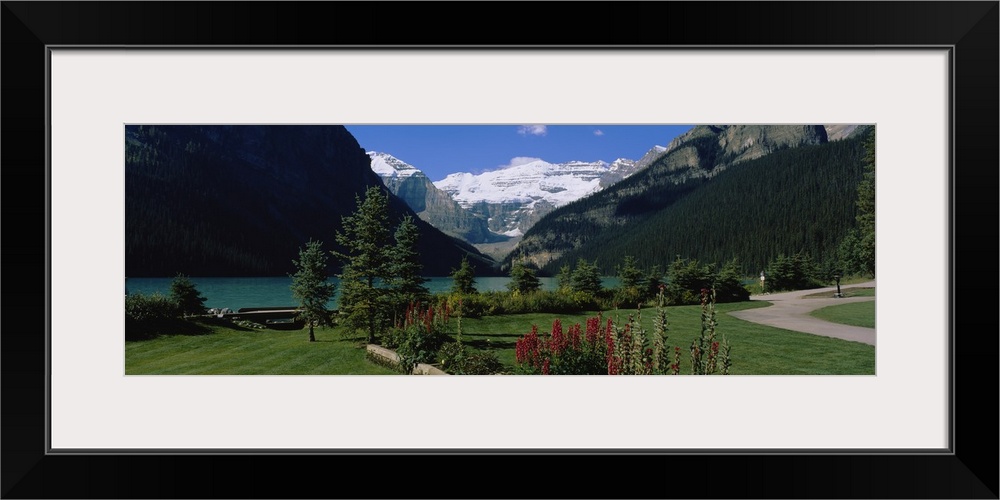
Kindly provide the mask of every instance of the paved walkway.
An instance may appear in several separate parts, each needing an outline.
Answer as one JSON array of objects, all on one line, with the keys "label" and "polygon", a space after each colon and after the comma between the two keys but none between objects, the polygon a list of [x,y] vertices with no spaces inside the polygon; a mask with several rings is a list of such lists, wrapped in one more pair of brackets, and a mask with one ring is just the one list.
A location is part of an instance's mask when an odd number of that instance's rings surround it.
[{"label": "paved walkway", "polygon": [[[756,300],[772,302],[772,306],[728,313],[740,319],[779,328],[830,337],[876,345],[876,329],[859,327],[829,322],[810,316],[809,312],[824,307],[855,302],[873,301],[876,297],[824,298],[803,298],[804,296],[823,292],[836,291],[835,287],[751,296],[751,300]],[[841,285],[842,289],[858,287],[875,287],[875,281],[849,285]]]}]

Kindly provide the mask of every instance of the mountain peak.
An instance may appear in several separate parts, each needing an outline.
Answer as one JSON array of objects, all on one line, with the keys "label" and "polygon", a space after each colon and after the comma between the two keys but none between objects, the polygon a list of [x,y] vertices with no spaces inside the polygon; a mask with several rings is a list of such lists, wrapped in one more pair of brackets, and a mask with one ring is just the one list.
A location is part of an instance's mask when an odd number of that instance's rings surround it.
[{"label": "mountain peak", "polygon": [[367,155],[371,158],[371,167],[373,171],[381,177],[408,177],[419,174],[423,174],[420,170],[405,162],[387,153],[371,151],[366,151]]},{"label": "mountain peak", "polygon": [[419,217],[447,234],[474,244],[495,241],[498,237],[489,231],[485,218],[477,216],[461,207],[445,193],[437,188],[424,173],[415,167],[387,153],[368,151],[368,155],[371,160],[371,168],[381,179],[384,185],[395,195],[403,200]]}]

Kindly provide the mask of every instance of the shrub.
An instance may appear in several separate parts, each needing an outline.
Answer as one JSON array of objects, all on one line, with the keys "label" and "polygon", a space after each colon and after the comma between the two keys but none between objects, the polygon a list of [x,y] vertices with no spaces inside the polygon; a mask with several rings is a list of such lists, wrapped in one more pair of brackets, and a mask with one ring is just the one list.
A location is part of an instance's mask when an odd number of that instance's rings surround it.
[{"label": "shrub", "polygon": [[447,300],[454,311],[459,300],[462,301],[463,316],[473,318],[492,315],[547,312],[558,314],[564,314],[613,308],[613,301],[603,293],[598,296],[583,292],[537,291],[525,294],[499,291],[491,291],[468,295],[453,294],[448,296],[437,296],[438,301]]},{"label": "shrub", "polygon": [[179,311],[175,302],[159,294],[147,295],[133,293],[125,297],[125,337],[129,340],[148,338],[158,334],[168,332],[178,321]]},{"label": "shrub", "polygon": [[446,343],[439,351],[439,356],[442,369],[452,374],[459,375],[487,375],[503,373],[505,369],[494,352],[486,351],[477,351],[470,349],[458,342]]},{"label": "shrub", "polygon": [[714,288],[716,295],[716,302],[723,303],[745,301],[749,300],[750,292],[743,284],[742,274],[739,269],[738,260],[734,259],[725,264],[722,268],[716,275],[714,283]]},{"label": "shrub", "polygon": [[816,288],[823,286],[819,278],[819,270],[807,254],[798,253],[789,257],[782,255],[770,263],[766,270],[765,291],[771,292],[785,290],[794,290]]},{"label": "shrub", "polygon": [[635,307],[645,303],[645,296],[639,289],[632,287],[620,287],[613,290],[613,308],[617,309],[618,306]]},{"label": "shrub", "polygon": [[668,282],[664,291],[666,303],[675,305],[694,304],[699,303],[699,290],[713,286],[715,279],[714,265],[701,264],[696,260],[682,259],[678,257],[670,266],[667,273]]},{"label": "shrub", "polygon": [[715,289],[718,295],[718,302],[733,302],[749,300],[750,292],[742,283],[742,277],[737,260],[733,260],[727,263],[717,272],[715,264],[701,264],[696,260],[689,260],[677,258],[671,265],[668,271],[668,283],[665,289],[665,297],[668,304],[681,305],[692,305],[701,303],[701,289]]},{"label": "shrub", "polygon": [[400,358],[400,370],[404,373],[411,373],[417,363],[435,363],[438,351],[448,338],[442,331],[441,326],[444,320],[435,314],[435,309],[431,307],[423,310],[412,304],[406,312],[403,324],[397,327],[389,334],[390,338],[395,337],[398,344],[395,349]]}]

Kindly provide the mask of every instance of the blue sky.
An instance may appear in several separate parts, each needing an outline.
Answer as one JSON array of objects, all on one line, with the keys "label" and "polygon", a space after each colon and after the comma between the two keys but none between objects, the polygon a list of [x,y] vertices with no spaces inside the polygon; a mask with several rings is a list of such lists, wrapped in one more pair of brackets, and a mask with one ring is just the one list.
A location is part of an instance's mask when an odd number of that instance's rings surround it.
[{"label": "blue sky", "polygon": [[346,125],[363,149],[388,153],[420,169],[434,181],[442,179],[450,173],[461,172],[479,173],[509,165],[514,158],[540,158],[553,164],[575,160],[610,162],[618,158],[637,160],[655,145],[665,146],[676,136],[690,129],[689,125],[596,125]]}]

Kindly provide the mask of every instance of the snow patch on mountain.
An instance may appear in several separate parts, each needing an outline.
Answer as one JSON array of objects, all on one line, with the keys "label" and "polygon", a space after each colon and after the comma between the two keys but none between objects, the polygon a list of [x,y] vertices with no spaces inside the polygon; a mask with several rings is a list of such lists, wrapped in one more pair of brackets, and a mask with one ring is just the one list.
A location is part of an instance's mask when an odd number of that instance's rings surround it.
[{"label": "snow patch on mountain", "polygon": [[[467,208],[477,203],[483,202],[492,204],[517,203],[531,206],[540,201],[545,201],[557,207],[562,206],[599,190],[601,178],[612,171],[612,166],[603,161],[591,162],[575,161],[555,164],[539,159],[528,161],[518,158],[505,168],[479,174],[463,173],[450,174],[444,179],[434,182],[435,186],[446,192],[461,205]],[[622,168],[625,162],[616,164],[615,170]]]},{"label": "snow patch on mountain", "polygon": [[371,151],[366,152],[371,159],[371,167],[373,171],[382,177],[409,177],[418,174],[423,174],[420,170],[386,153]]}]

